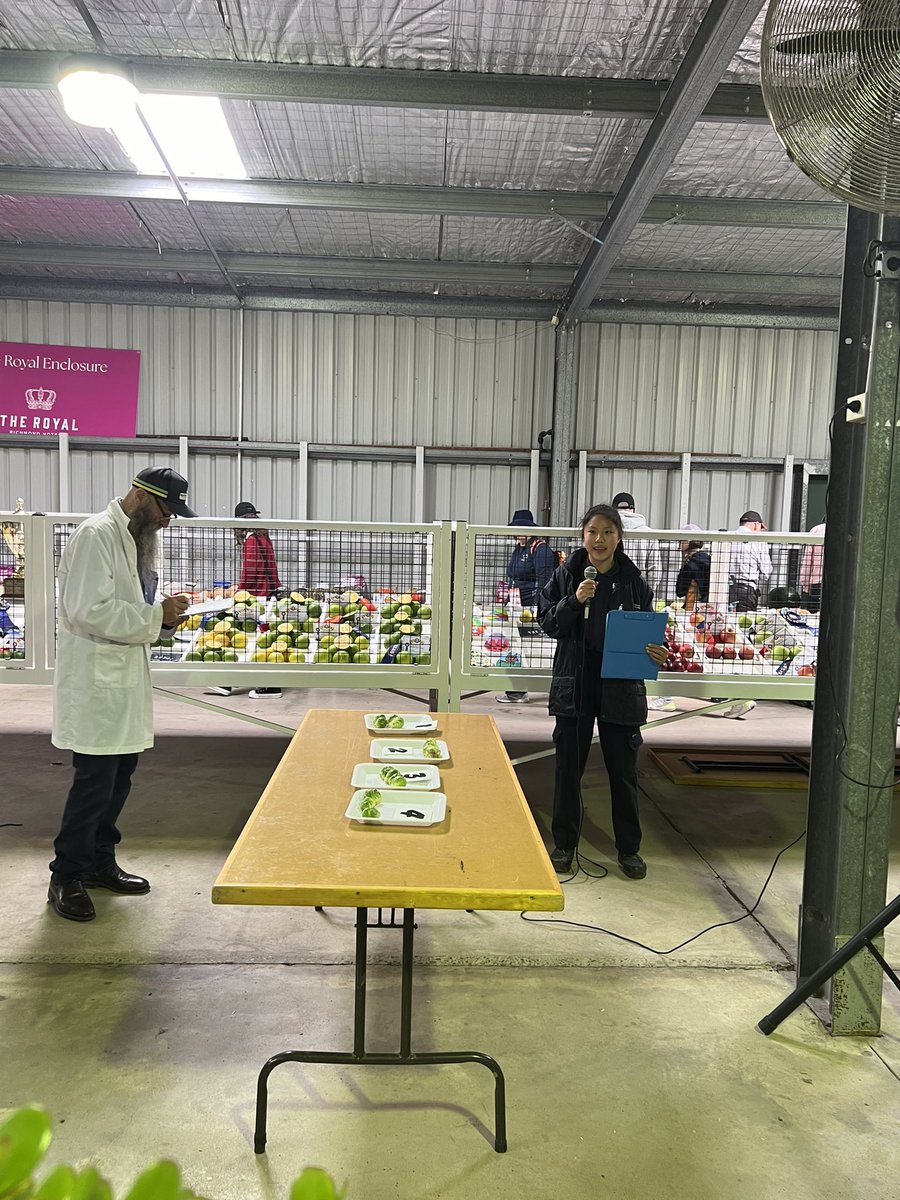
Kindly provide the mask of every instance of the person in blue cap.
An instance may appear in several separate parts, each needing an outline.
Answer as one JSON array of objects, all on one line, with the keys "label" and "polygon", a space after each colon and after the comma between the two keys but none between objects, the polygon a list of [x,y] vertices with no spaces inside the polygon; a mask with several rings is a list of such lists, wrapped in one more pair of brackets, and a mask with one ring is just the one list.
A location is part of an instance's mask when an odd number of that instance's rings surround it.
[{"label": "person in blue cap", "polygon": [[[518,588],[523,608],[536,608],[538,598],[545,584],[550,580],[558,563],[557,556],[545,539],[524,533],[516,537],[516,544],[508,564],[506,574],[509,585]],[[537,529],[531,510],[516,510],[510,520],[510,526],[526,529]],[[496,697],[498,704],[527,704],[529,697],[527,691],[510,691]]]}]

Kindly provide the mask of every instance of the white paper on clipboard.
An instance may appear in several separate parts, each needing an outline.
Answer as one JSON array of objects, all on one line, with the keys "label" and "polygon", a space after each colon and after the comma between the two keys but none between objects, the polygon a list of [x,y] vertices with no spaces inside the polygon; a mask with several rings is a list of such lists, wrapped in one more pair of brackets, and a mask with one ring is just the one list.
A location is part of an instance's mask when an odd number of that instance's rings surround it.
[{"label": "white paper on clipboard", "polygon": [[191,605],[181,615],[185,617],[197,614],[205,614],[222,611],[233,606],[233,599],[229,598],[219,598],[198,602]]}]

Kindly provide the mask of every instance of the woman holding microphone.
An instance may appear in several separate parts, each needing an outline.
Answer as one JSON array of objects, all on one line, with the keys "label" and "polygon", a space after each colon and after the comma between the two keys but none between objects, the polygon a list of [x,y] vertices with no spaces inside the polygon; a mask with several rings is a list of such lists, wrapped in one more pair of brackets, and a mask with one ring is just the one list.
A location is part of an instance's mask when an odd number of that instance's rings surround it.
[{"label": "woman holding microphone", "polygon": [[[591,507],[581,520],[582,543],[555,572],[543,590],[540,603],[540,623],[547,634],[557,640],[548,709],[556,719],[553,738],[557,750],[552,830],[556,847],[549,857],[560,875],[570,872],[583,820],[581,783],[596,723],[610,787],[613,827],[620,868],[629,879],[642,879],[647,867],[639,853],[641,841],[637,787],[637,753],[642,741],[640,728],[647,720],[646,690],[643,680],[600,678],[607,613],[614,609],[652,611],[653,593],[635,564],[624,554],[620,514],[608,504]],[[665,646],[647,645],[647,655],[660,666],[668,655]]]}]

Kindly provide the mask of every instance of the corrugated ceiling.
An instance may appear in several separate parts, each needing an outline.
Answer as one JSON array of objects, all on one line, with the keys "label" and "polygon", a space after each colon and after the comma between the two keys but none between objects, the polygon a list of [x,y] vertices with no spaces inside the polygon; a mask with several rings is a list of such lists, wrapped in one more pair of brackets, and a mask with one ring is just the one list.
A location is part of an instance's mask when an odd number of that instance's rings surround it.
[{"label": "corrugated ceiling", "polygon": [[[349,67],[653,80],[671,79],[704,14],[706,0],[618,0],[411,0],[334,5],[333,0],[234,0],[199,5],[193,0],[86,0],[109,54],[175,59]],[[354,104],[224,100],[224,109],[250,178],[380,185],[613,193],[621,183],[649,127],[649,121],[594,115],[464,111]],[[169,253],[205,251],[203,239],[181,202],[22,195],[3,195],[3,168],[134,172],[114,136],[73,126],[52,91],[0,88],[0,279],[43,278],[90,281],[206,282],[225,287],[217,269],[176,273],[107,265],[76,267],[3,262],[3,246],[131,248]],[[578,266],[599,224],[546,217],[429,215],[196,202],[193,213],[220,254],[246,254]],[[704,288],[703,271],[754,276],[840,274],[842,231],[724,224],[638,225],[616,266],[698,274],[683,293],[629,289],[628,296],[710,302],[801,304],[797,296]],[[689,197],[821,202],[827,198],[791,164],[769,125],[708,120],[697,124],[672,164],[660,194]],[[75,5],[55,0],[26,0],[0,20],[0,49],[69,52],[97,48]],[[418,281],[307,278],[286,273],[282,276],[247,271],[237,281],[248,285],[430,294],[432,285]],[[487,281],[441,287],[441,294],[559,300],[564,288]],[[726,73],[727,82],[754,83],[758,78],[761,15]],[[808,303],[831,308],[838,297],[812,282]]]}]

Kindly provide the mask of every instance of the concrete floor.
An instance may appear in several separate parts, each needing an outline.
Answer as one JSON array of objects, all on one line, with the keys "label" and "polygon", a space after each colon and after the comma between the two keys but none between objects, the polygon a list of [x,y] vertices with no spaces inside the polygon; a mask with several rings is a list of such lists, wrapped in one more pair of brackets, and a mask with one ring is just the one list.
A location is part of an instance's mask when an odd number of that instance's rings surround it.
[{"label": "concrete floor", "polygon": [[[157,700],[157,748],[143,757],[123,822],[122,864],[152,877],[152,893],[134,899],[94,892],[99,919],[83,926],[61,920],[46,906],[46,864],[70,774],[69,757],[48,744],[50,695],[44,687],[0,686],[5,725],[1,828],[0,1109],[35,1101],[51,1109],[57,1128],[47,1163],[92,1161],[122,1191],[144,1165],[164,1155],[181,1163],[188,1185],[212,1200],[283,1199],[303,1165],[322,1164],[348,1189],[348,1200],[515,1200],[551,1197],[697,1200],[900,1196],[896,1170],[896,1115],[900,1092],[900,993],[886,986],[883,1036],[872,1039],[831,1039],[806,1007],[766,1040],[754,1024],[791,990],[803,843],[784,855],[755,916],[717,930],[664,957],[600,932],[557,923],[530,924],[514,914],[419,912],[413,1043],[416,1049],[477,1049],[496,1055],[508,1077],[509,1153],[492,1152],[492,1081],[483,1067],[355,1068],[286,1064],[271,1077],[268,1154],[251,1152],[255,1075],[268,1055],[287,1048],[351,1048],[353,913],[211,906],[210,885],[285,747],[286,735],[161,695]],[[677,788],[645,758],[642,773],[647,880],[630,882],[615,872],[602,767],[593,758],[586,780],[585,849],[610,875],[567,883],[565,917],[667,950],[710,924],[740,916],[756,898],[777,852],[803,829],[805,793]],[[764,704],[740,722],[698,717],[647,732],[647,744],[808,746],[811,713],[794,705]],[[209,703],[294,728],[305,707],[397,708],[387,693],[295,691],[278,700],[252,701],[244,695]],[[370,1049],[395,1049],[397,932],[371,932]],[[484,695],[465,707],[494,714],[513,758],[546,747],[551,726],[543,702],[506,709]],[[548,831],[552,758],[521,765],[518,773],[542,831]],[[899,928],[888,931],[886,956],[900,961]],[[900,889],[900,865],[894,868],[890,895]]]}]

